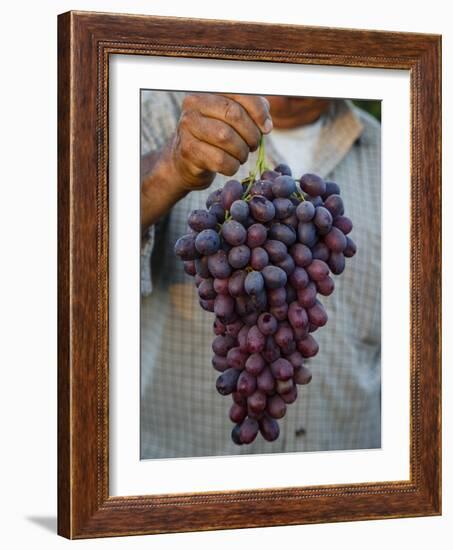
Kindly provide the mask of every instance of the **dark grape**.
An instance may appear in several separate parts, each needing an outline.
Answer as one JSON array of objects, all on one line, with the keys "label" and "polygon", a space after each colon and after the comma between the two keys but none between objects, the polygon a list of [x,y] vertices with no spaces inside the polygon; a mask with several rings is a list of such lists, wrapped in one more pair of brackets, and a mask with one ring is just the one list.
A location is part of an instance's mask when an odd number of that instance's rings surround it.
[{"label": "dark grape", "polygon": [[205,210],[199,209],[191,212],[188,218],[188,224],[190,228],[197,232],[200,232],[206,229],[214,229],[217,224],[217,220],[216,216],[209,212]]},{"label": "dark grape", "polygon": [[318,259],[314,259],[310,265],[306,268],[307,272],[312,280],[318,281],[323,279],[329,275],[329,268],[327,264],[323,261]]},{"label": "dark grape", "polygon": [[280,268],[285,272],[288,277],[294,272],[296,266],[294,261],[292,257],[288,254],[282,261],[277,263],[276,266]]},{"label": "dark grape", "polygon": [[249,444],[253,442],[257,435],[259,428],[257,420],[247,417],[242,423],[240,427],[239,434],[241,442]]},{"label": "dark grape", "polygon": [[345,256],[340,252],[332,252],[328,261],[328,263],[329,267],[333,274],[338,275],[342,273],[344,271],[345,267]]},{"label": "dark grape", "polygon": [[230,276],[232,270],[228,260],[226,252],[224,250],[220,250],[212,255],[208,256],[208,264],[209,272],[213,277],[222,279]]},{"label": "dark grape", "polygon": [[312,357],[316,355],[319,351],[319,347],[315,339],[309,334],[303,339],[298,341],[297,346],[298,351],[306,358]]},{"label": "dark grape", "polygon": [[205,229],[198,234],[195,240],[195,246],[198,252],[203,255],[209,255],[213,254],[219,250],[220,244],[220,239],[218,233],[212,229]]},{"label": "dark grape", "polygon": [[266,395],[262,390],[257,389],[253,394],[249,396],[247,400],[248,410],[252,412],[257,413],[264,411],[266,404],[267,400]]},{"label": "dark grape", "polygon": [[257,325],[261,333],[266,336],[274,334],[277,330],[278,326],[277,320],[271,314],[266,312],[260,315],[258,319]]},{"label": "dark grape", "polygon": [[302,328],[307,327],[309,319],[307,315],[307,311],[295,301],[289,305],[288,312],[288,319],[293,328]]},{"label": "dark grape", "polygon": [[312,373],[311,372],[308,368],[303,365],[294,369],[294,381],[296,384],[303,385],[307,384],[311,381],[312,377]]},{"label": "dark grape", "polygon": [[239,347],[234,347],[229,350],[226,357],[228,367],[237,369],[241,370],[245,367],[245,363],[247,359],[247,354],[242,352]]},{"label": "dark grape", "polygon": [[246,271],[238,270],[233,273],[229,279],[223,279],[228,282],[228,291],[231,296],[236,297],[243,295],[245,291],[245,286],[244,288],[245,280],[247,275]]},{"label": "dark grape", "polygon": [[231,315],[233,313],[235,305],[234,299],[230,296],[224,295],[219,295],[215,298],[214,307],[214,311],[219,317],[223,317]]},{"label": "dark grape", "polygon": [[233,219],[239,222],[243,223],[248,219],[249,215],[249,208],[248,203],[240,199],[233,202],[230,209],[230,213]]},{"label": "dark grape", "polygon": [[324,203],[325,208],[329,210],[334,219],[339,216],[343,216],[344,212],[344,207],[342,199],[339,195],[334,194],[327,197]]},{"label": "dark grape", "polygon": [[329,196],[335,194],[340,195],[340,188],[337,183],[328,181],[325,182],[326,186],[326,190],[322,197],[324,200]]},{"label": "dark grape", "polygon": [[269,230],[269,235],[270,239],[276,240],[282,242],[287,246],[290,246],[296,242],[297,237],[296,232],[293,228],[282,223],[274,223]]},{"label": "dark grape", "polygon": [[272,183],[268,180],[257,180],[252,186],[250,192],[251,196],[257,195],[261,195],[270,200],[272,200],[274,197],[272,190]]},{"label": "dark grape", "polygon": [[208,256],[204,256],[195,260],[195,265],[196,271],[198,276],[205,278],[209,278],[211,275],[211,273],[209,269],[209,258]]},{"label": "dark grape", "polygon": [[313,223],[315,224],[318,229],[318,232],[322,235],[328,233],[332,226],[333,220],[332,215],[328,209],[322,206],[318,206],[316,209],[315,215],[313,219]]},{"label": "dark grape", "polygon": [[215,291],[212,278],[208,278],[210,279],[204,279],[200,284],[198,288],[198,291],[199,297],[205,300],[208,300],[216,298],[217,294],[217,292]]},{"label": "dark grape", "polygon": [[262,246],[266,242],[267,236],[267,228],[263,225],[259,223],[255,223],[248,227],[247,232],[247,237],[246,244],[251,248]]},{"label": "dark grape", "polygon": [[275,197],[279,197],[286,198],[293,194],[296,190],[295,180],[290,176],[284,175],[280,175],[272,181],[272,191]]},{"label": "dark grape", "polygon": [[[257,385],[256,377],[251,374],[247,371],[243,369],[237,379],[237,392],[243,395],[248,396],[252,395],[256,389]],[[239,372],[237,370],[233,369],[235,372]]]},{"label": "dark grape", "polygon": [[220,372],[224,372],[228,367],[227,360],[227,358],[222,356],[214,355],[212,359],[212,364],[215,369]]},{"label": "dark grape", "polygon": [[337,216],[333,222],[333,225],[339,229],[346,235],[350,233],[353,227],[352,221],[347,217],[345,216]]},{"label": "dark grape", "polygon": [[253,353],[248,356],[245,364],[245,368],[248,372],[254,376],[257,376],[263,369],[265,365],[265,361],[260,353]]},{"label": "dark grape", "polygon": [[346,237],[337,227],[332,227],[330,231],[324,236],[324,242],[329,249],[334,252],[342,252],[346,249],[347,243]]},{"label": "dark grape", "polygon": [[221,204],[219,203],[214,203],[213,205],[209,207],[209,213],[215,216],[217,220],[218,223],[222,223],[225,219],[225,211]]},{"label": "dark grape", "polygon": [[270,307],[280,306],[284,304],[287,300],[287,296],[286,289],[283,287],[279,287],[281,288],[267,290],[267,294]]},{"label": "dark grape", "polygon": [[235,423],[240,423],[243,421],[247,414],[247,409],[244,405],[233,402],[233,403],[230,408],[229,415],[230,420]]},{"label": "dark grape", "polygon": [[233,246],[237,246],[245,243],[247,235],[247,231],[243,225],[235,220],[229,220],[224,223],[221,230],[222,236],[228,244]]},{"label": "dark grape", "polygon": [[296,243],[290,248],[290,252],[297,266],[302,267],[306,267],[311,263],[312,259],[312,253],[311,249],[307,246],[300,243]]},{"label": "dark grape", "polygon": [[313,246],[312,253],[314,259],[323,260],[321,261],[327,262],[330,256],[330,250],[324,242],[320,241]]},{"label": "dark grape", "polygon": [[278,171],[274,170],[265,170],[261,175],[261,179],[268,181],[266,180],[272,181],[276,179],[280,174]]},{"label": "dark grape", "polygon": [[246,266],[249,262],[250,256],[250,249],[245,245],[241,245],[231,248],[228,254],[228,260],[231,266],[235,269],[241,269]]},{"label": "dark grape", "polygon": [[291,378],[294,373],[294,369],[291,363],[287,360],[283,358],[279,358],[271,364],[271,371],[274,377],[278,380],[287,380]]},{"label": "dark grape", "polygon": [[315,214],[315,207],[312,202],[307,201],[303,201],[297,206],[296,210],[296,214],[297,218],[300,222],[305,223],[310,222],[314,218]]},{"label": "dark grape", "polygon": [[187,234],[177,240],[175,244],[175,252],[183,261],[193,260],[198,257],[198,253],[195,246],[195,242],[196,238],[194,234]]},{"label": "dark grape", "polygon": [[228,335],[224,336],[220,335],[213,339],[212,348],[213,352],[217,355],[221,356],[226,357],[227,353],[230,349],[234,347],[235,343],[235,339]]},{"label": "dark grape", "polygon": [[298,224],[297,235],[300,243],[306,245],[310,247],[314,246],[318,239],[317,235],[316,226],[311,222],[301,222]]},{"label": "dark grape", "polygon": [[329,276],[328,276],[323,279],[319,281],[316,282],[316,286],[319,294],[323,295],[324,296],[329,296],[333,292],[335,287],[333,279]]},{"label": "dark grape", "polygon": [[244,287],[247,294],[256,296],[258,294],[263,290],[264,286],[264,280],[263,276],[260,272],[254,271],[250,271],[252,272],[248,273],[245,279]]},{"label": "dark grape", "polygon": [[290,167],[282,162],[275,167],[275,172],[279,172],[280,174],[288,176],[292,176],[292,172]]},{"label": "dark grape", "polygon": [[218,189],[210,193],[206,201],[206,207],[209,209],[213,204],[220,203],[221,201],[221,196],[222,190]]},{"label": "dark grape", "polygon": [[355,243],[351,238],[347,236],[346,239],[347,244],[343,252],[344,256],[347,258],[353,257],[355,254],[357,250],[356,244]]},{"label": "dark grape", "polygon": [[247,336],[247,348],[250,353],[258,353],[264,350],[266,341],[265,336],[260,332],[258,327],[255,325],[249,329]]},{"label": "dark grape", "polygon": [[267,288],[273,289],[278,288],[285,286],[287,280],[287,276],[284,270],[276,266],[269,265],[264,268],[261,273],[264,279],[264,282]]},{"label": "dark grape", "polygon": [[306,308],[312,307],[315,303],[317,290],[316,285],[311,281],[305,288],[297,291],[297,299],[300,305]]},{"label": "dark grape", "polygon": [[289,281],[295,289],[302,289],[306,287],[309,283],[309,279],[307,271],[303,268],[299,267],[295,267],[295,268],[292,272],[289,277]]},{"label": "dark grape", "polygon": [[318,327],[324,326],[327,322],[328,319],[327,314],[322,304],[318,300],[313,306],[307,310],[308,318],[309,322],[314,325]]},{"label": "dark grape", "polygon": [[292,385],[288,392],[284,392],[280,394],[282,399],[286,404],[290,404],[296,401],[297,397],[297,387],[293,382]]},{"label": "dark grape", "polygon": [[279,419],[284,417],[286,413],[286,405],[280,395],[275,395],[268,398],[267,403],[267,407],[266,409],[270,417],[275,419]]},{"label": "dark grape", "polygon": [[220,196],[222,205],[225,210],[229,210],[233,202],[241,198],[243,193],[243,187],[239,181],[233,179],[226,182],[221,192]]},{"label": "dark grape", "polygon": [[305,174],[300,178],[300,183],[302,190],[312,197],[323,195],[326,191],[326,184],[322,178],[314,174]]},{"label": "dark grape", "polygon": [[269,262],[269,258],[268,254],[264,248],[260,247],[256,247],[251,250],[250,261],[250,265],[254,270],[261,271]]},{"label": "dark grape", "polygon": [[282,198],[280,197],[273,200],[273,204],[275,209],[275,215],[277,219],[283,219],[288,217],[292,215],[295,211],[295,205],[287,198]]},{"label": "dark grape", "polygon": [[287,254],[287,248],[284,243],[277,240],[267,240],[263,246],[272,262],[278,262],[284,260]]},{"label": "dark grape", "polygon": [[216,384],[217,391],[222,395],[227,395],[233,392],[236,387],[240,373],[240,371],[235,369],[229,368],[222,373],[217,379]]},{"label": "dark grape", "polygon": [[274,218],[275,214],[275,208],[272,202],[271,202],[263,196],[258,195],[253,197],[250,201],[249,205],[252,216],[259,222],[268,222]]},{"label": "dark grape", "polygon": [[193,260],[185,260],[187,261],[183,261],[184,269],[184,270],[187,274],[191,276],[195,276],[196,272],[196,268],[195,263]]},{"label": "dark grape", "polygon": [[265,414],[259,421],[259,429],[261,434],[266,441],[272,442],[278,439],[280,431],[279,425],[277,421],[273,418]]},{"label": "dark grape", "polygon": [[279,358],[281,355],[280,349],[272,335],[268,335],[266,339],[265,347],[261,354],[263,358],[267,363],[271,363]]},{"label": "dark grape", "polygon": [[217,294],[221,294],[228,295],[229,293],[229,281],[227,278],[223,279],[222,279],[217,278],[213,279],[213,287]]}]

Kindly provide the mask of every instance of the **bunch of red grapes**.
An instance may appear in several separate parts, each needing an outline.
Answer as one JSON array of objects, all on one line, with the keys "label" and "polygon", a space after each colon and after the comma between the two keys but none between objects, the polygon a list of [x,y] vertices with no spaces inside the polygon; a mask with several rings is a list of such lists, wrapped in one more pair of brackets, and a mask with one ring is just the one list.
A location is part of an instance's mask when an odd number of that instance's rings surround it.
[{"label": "bunch of red grapes", "polygon": [[277,440],[280,429],[277,421],[285,415],[287,406],[297,400],[297,385],[307,385],[313,376],[303,361],[316,355],[319,347],[312,334],[327,323],[327,314],[317,295],[328,296],[334,291],[334,281],[330,274],[339,275],[345,268],[345,259],[355,255],[356,245],[348,235],[352,229],[352,221],[344,215],[344,208],[338,185],[313,174],[305,174],[296,182],[288,165],[281,164],[273,170],[264,170],[258,180],[254,173],[241,182],[233,179],[227,182],[224,187],[211,193],[206,202],[207,210],[194,210],[187,219],[191,231],[176,241],[175,252],[183,260],[186,273],[195,277],[201,308],[215,314],[212,366],[220,373],[216,383],[218,393],[233,396],[229,416],[235,425],[232,431],[232,440],[239,445],[253,443],[259,431],[266,441]]}]

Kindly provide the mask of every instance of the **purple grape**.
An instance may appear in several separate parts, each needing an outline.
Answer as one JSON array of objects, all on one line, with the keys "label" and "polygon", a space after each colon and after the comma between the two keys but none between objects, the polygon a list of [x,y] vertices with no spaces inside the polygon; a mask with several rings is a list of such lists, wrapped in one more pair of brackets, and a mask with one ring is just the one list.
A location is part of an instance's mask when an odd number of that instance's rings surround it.
[{"label": "purple grape", "polygon": [[297,397],[297,392],[298,394],[297,387],[292,380],[292,386],[288,392],[283,392],[280,394],[282,399],[286,404],[290,404],[296,401]]},{"label": "purple grape", "polygon": [[332,215],[334,219],[339,216],[343,216],[344,212],[344,207],[342,199],[339,195],[334,194],[327,197],[324,203],[325,208],[329,210]]},{"label": "purple grape", "polygon": [[242,423],[240,427],[239,433],[240,441],[243,443],[249,444],[253,442],[257,435],[259,427],[257,420],[247,417]]},{"label": "purple grape", "polygon": [[175,249],[175,254],[179,256],[182,260],[186,261],[191,260],[195,260],[199,255],[197,250],[195,246],[195,240],[196,238],[194,234],[188,234],[181,237],[176,241],[174,251]]},{"label": "purple grape", "polygon": [[223,279],[228,282],[228,291],[231,296],[236,297],[243,295],[245,291],[244,283],[247,275],[246,271],[238,270],[233,273],[229,279]]},{"label": "purple grape", "polygon": [[295,180],[290,176],[284,175],[280,175],[272,181],[272,191],[275,197],[279,197],[286,198],[293,194],[296,190]]},{"label": "purple grape", "polygon": [[262,436],[267,442],[272,442],[278,439],[280,432],[279,424],[276,420],[265,414],[259,421],[259,429]]},{"label": "purple grape", "polygon": [[294,373],[294,382],[299,385],[304,385],[308,384],[311,380],[312,378],[312,374],[310,370],[306,367],[303,365],[295,368]]},{"label": "purple grape", "polygon": [[[246,396],[250,396],[256,389],[257,385],[256,377],[252,375],[246,370],[242,370],[237,380],[237,392],[241,394]],[[235,372],[239,372],[237,370],[233,369]]]},{"label": "purple grape", "polygon": [[282,261],[286,257],[287,253],[287,248],[285,244],[277,240],[267,240],[263,246],[272,262],[277,262]]},{"label": "purple grape", "polygon": [[322,197],[324,201],[328,196],[335,194],[340,195],[340,188],[337,183],[328,181],[325,182],[326,186],[326,190]]},{"label": "purple grape", "polygon": [[292,215],[295,211],[295,205],[287,198],[282,198],[280,197],[273,200],[273,204],[275,209],[275,217],[278,219],[283,219],[288,217]]},{"label": "purple grape", "polygon": [[225,210],[229,210],[233,202],[241,198],[243,193],[243,187],[239,181],[233,179],[226,182],[221,192],[221,204]]},{"label": "purple grape", "polygon": [[296,242],[297,238],[296,231],[291,227],[281,223],[274,223],[269,230],[269,238],[275,240],[283,242],[286,246],[290,246]]},{"label": "purple grape", "polygon": [[262,371],[265,365],[265,361],[260,353],[253,353],[248,356],[245,364],[245,368],[251,375],[256,376]]},{"label": "purple grape", "polygon": [[188,218],[188,223],[189,227],[195,231],[200,232],[206,229],[215,229],[217,224],[217,220],[216,216],[209,212],[205,210],[199,209],[191,212]]},{"label": "purple grape", "polygon": [[308,318],[309,322],[314,325],[318,327],[322,327],[326,324],[328,319],[327,314],[322,304],[318,300],[313,306],[307,310]]},{"label": "purple grape", "polygon": [[294,301],[289,305],[288,310],[288,319],[293,328],[304,328],[308,326],[309,318],[306,311],[303,307],[298,304],[298,302]]},{"label": "purple grape", "polygon": [[216,291],[215,291],[212,278],[208,279],[204,279],[200,284],[198,288],[198,293],[200,298],[207,300],[215,299],[217,295]]},{"label": "purple grape", "polygon": [[229,280],[227,279],[220,279],[217,278],[213,279],[213,287],[217,294],[219,294],[228,295],[229,293],[229,284],[228,286]]},{"label": "purple grape", "polygon": [[314,259],[318,259],[327,262],[330,256],[330,250],[323,241],[318,241],[314,246],[312,250],[312,254]]},{"label": "purple grape", "polygon": [[289,281],[295,289],[302,289],[307,286],[309,282],[309,278],[307,272],[304,268],[299,267],[295,267],[295,268],[289,277]]},{"label": "purple grape", "polygon": [[237,246],[246,242],[247,232],[243,225],[235,220],[229,220],[223,224],[222,229],[222,236],[228,244],[233,246]]},{"label": "purple grape", "polygon": [[303,201],[296,207],[296,216],[299,221],[303,223],[310,222],[314,218],[315,214],[315,206],[309,201]]},{"label": "purple grape", "polygon": [[212,365],[214,369],[220,372],[224,372],[228,367],[227,361],[226,357],[218,356],[219,355],[214,355],[212,359]]},{"label": "purple grape", "polygon": [[287,360],[283,358],[279,358],[270,365],[271,371],[274,377],[278,380],[286,380],[291,379],[294,373],[294,369],[291,363]]},{"label": "purple grape", "polygon": [[203,255],[209,255],[213,254],[219,250],[220,244],[220,240],[219,236],[215,230],[211,229],[205,229],[198,234],[195,240],[195,246],[198,252]]},{"label": "purple grape", "polygon": [[274,198],[272,190],[272,186],[270,180],[257,180],[252,186],[250,192],[250,196],[260,195],[270,200]]},{"label": "purple grape", "polygon": [[345,256],[340,252],[332,252],[328,261],[328,265],[333,274],[338,275],[344,271],[345,267]]},{"label": "purple grape", "polygon": [[195,276],[196,272],[196,268],[195,263],[193,260],[186,260],[188,261],[183,261],[184,269],[185,273],[189,275],[190,276]]},{"label": "purple grape", "polygon": [[287,281],[287,276],[284,270],[276,266],[269,265],[264,268],[261,273],[264,279],[264,282],[267,288],[273,289],[285,286]]},{"label": "purple grape", "polygon": [[247,314],[243,319],[244,323],[251,327],[256,324],[259,314],[258,312],[254,312]]},{"label": "purple grape", "polygon": [[218,392],[222,395],[226,395],[231,394],[236,387],[240,373],[238,370],[229,368],[222,373],[216,380],[216,388]]},{"label": "purple grape", "polygon": [[210,193],[206,201],[206,207],[209,209],[213,204],[220,203],[221,201],[221,195],[222,189],[218,189]]},{"label": "purple grape", "polygon": [[280,306],[284,304],[285,304],[287,295],[285,287],[281,287],[276,289],[271,289],[267,291],[268,301],[271,307]]},{"label": "purple grape", "polygon": [[330,231],[324,236],[324,242],[329,249],[333,252],[343,252],[347,246],[347,242],[346,237],[338,228],[332,227]]},{"label": "purple grape", "polygon": [[210,274],[214,277],[220,279],[229,277],[231,273],[231,267],[228,262],[227,253],[223,250],[219,250],[214,254],[209,256],[207,261]]},{"label": "purple grape", "polygon": [[280,174],[288,176],[292,176],[292,172],[290,167],[282,162],[275,167],[275,172],[279,172]]},{"label": "purple grape", "polygon": [[297,341],[297,348],[304,358],[314,357],[318,352],[319,348],[318,344],[314,338],[309,333],[304,339]]},{"label": "purple grape", "polygon": [[256,247],[251,250],[250,265],[254,270],[261,271],[269,262],[269,258],[268,254],[264,248],[260,247]]},{"label": "purple grape", "polygon": [[257,388],[267,393],[272,392],[275,386],[275,380],[268,366],[265,366],[256,378],[257,382]]},{"label": "purple grape", "polygon": [[336,227],[346,235],[350,233],[353,227],[352,221],[347,217],[345,216],[337,216],[333,222],[333,225]]},{"label": "purple grape", "polygon": [[218,295],[215,299],[214,307],[214,311],[218,317],[223,317],[231,315],[234,311],[235,303],[234,299],[230,296],[222,295]]},{"label": "purple grape", "polygon": [[247,414],[247,408],[243,405],[234,402],[231,406],[229,412],[229,417],[232,422],[236,423],[240,423],[243,421]]},{"label": "purple grape", "polygon": [[231,438],[233,442],[237,445],[243,445],[243,444],[240,438],[240,424],[238,424],[234,426],[231,433]]},{"label": "purple grape", "polygon": [[292,257],[288,254],[287,255],[282,261],[277,263],[276,265],[284,271],[288,277],[294,272],[296,266],[294,261]]},{"label": "purple grape", "polygon": [[253,197],[250,201],[249,205],[252,216],[258,221],[263,223],[268,222],[274,218],[275,214],[275,209],[273,204],[267,199],[263,196],[258,195]]},{"label": "purple grape", "polygon": [[247,402],[249,412],[258,413],[262,412],[266,408],[267,398],[265,393],[261,390],[257,389],[253,394],[248,397]]},{"label": "purple grape", "polygon": [[294,383],[292,379],[287,379],[289,380],[277,380],[276,383],[276,389],[277,393],[281,396],[288,393],[292,390]]},{"label": "purple grape", "polygon": [[282,219],[281,221],[286,225],[291,227],[295,230],[297,230],[298,224],[299,222],[294,212],[292,215]]},{"label": "purple grape", "polygon": [[247,352],[248,347],[247,346],[247,339],[248,331],[250,330],[250,326],[244,325],[239,332],[237,338],[238,345],[240,350],[243,352]]},{"label": "purple grape", "polygon": [[314,206],[316,210],[316,207],[323,206],[324,203],[323,202],[322,198],[319,196],[315,196],[313,197],[309,196],[308,195],[307,200],[310,201]]},{"label": "purple grape", "polygon": [[305,222],[307,223],[299,222],[297,233],[299,242],[308,246],[308,247],[312,247],[317,241],[317,235],[316,226],[311,222]]},{"label": "purple grape", "polygon": [[211,273],[209,269],[209,257],[205,256],[204,257],[198,258],[195,261],[195,265],[196,271],[198,276],[205,278],[207,278],[211,277]]},{"label": "purple grape", "polygon": [[329,275],[329,268],[327,264],[322,260],[314,259],[310,265],[306,269],[307,272],[311,279],[315,281],[319,281],[323,279]]},{"label": "purple grape", "polygon": [[253,272],[248,273],[245,279],[244,286],[246,293],[250,295],[257,295],[263,290],[264,286],[264,279],[262,273],[255,271],[251,271]]},{"label": "purple grape", "polygon": [[244,369],[246,360],[247,360],[247,355],[241,351],[239,347],[234,347],[229,350],[226,357],[228,367],[233,368],[240,370]]},{"label": "purple grape", "polygon": [[239,332],[244,325],[242,321],[239,319],[236,320],[231,322],[225,325],[227,334],[235,338],[237,337]]},{"label": "purple grape", "polygon": [[288,304],[286,303],[279,306],[277,306],[271,307],[270,311],[271,313],[277,320],[282,321],[286,319],[288,310]]},{"label": "purple grape", "polygon": [[266,336],[274,334],[277,330],[278,326],[277,320],[271,314],[266,312],[260,315],[258,319],[257,325],[261,333]]},{"label": "purple grape", "polygon": [[251,225],[247,230],[247,238],[246,243],[249,248],[253,248],[261,246],[266,242],[267,236],[267,228],[261,224],[257,223]]},{"label": "purple grape", "polygon": [[219,203],[214,203],[213,205],[209,207],[209,213],[215,216],[217,220],[218,223],[222,223],[225,219],[225,211],[221,204]]},{"label": "purple grape", "polygon": [[280,348],[286,347],[290,344],[294,337],[292,329],[288,323],[281,323],[277,331],[274,335],[275,342],[277,343]]},{"label": "purple grape", "polygon": [[315,215],[313,219],[313,223],[317,226],[319,234],[324,234],[328,233],[331,227],[332,227],[333,219],[330,211],[322,206],[316,207]]},{"label": "purple grape", "polygon": [[282,398],[278,394],[273,396],[269,397],[267,401],[267,405],[266,409],[269,416],[275,419],[279,419],[284,417],[286,413],[286,405]]},{"label": "purple grape", "polygon": [[224,335],[226,331],[226,328],[224,324],[216,317],[216,318],[213,323],[213,331],[215,335]]},{"label": "purple grape", "polygon": [[293,366],[294,368],[295,369],[303,365],[304,360],[303,359],[302,355],[297,350],[287,357],[287,358]]},{"label": "purple grape", "polygon": [[270,334],[266,339],[265,347],[261,354],[263,358],[267,363],[271,363],[276,360],[281,356],[280,348],[276,343],[273,337]]},{"label": "purple grape", "polygon": [[247,348],[249,353],[257,353],[262,352],[265,346],[266,341],[265,336],[261,333],[256,325],[254,325],[249,329],[247,336]]},{"label": "purple grape", "polygon": [[286,292],[287,296],[287,300],[288,304],[297,299],[297,290],[290,284],[292,283],[287,283],[287,285],[285,287]]},{"label": "purple grape", "polygon": [[200,299],[199,302],[200,306],[206,311],[210,312],[214,312],[214,300],[206,300]]},{"label": "purple grape", "polygon": [[243,268],[248,264],[250,257],[250,249],[245,245],[240,245],[235,247],[234,247],[229,251],[228,256],[228,260],[231,266],[235,269],[239,269]]},{"label": "purple grape", "polygon": [[312,259],[312,253],[309,247],[305,245],[300,243],[296,243],[290,248],[290,252],[294,260],[296,265],[300,267],[306,267],[311,263]]},{"label": "purple grape", "polygon": [[343,252],[344,256],[347,258],[353,257],[356,253],[357,249],[357,247],[354,241],[348,236],[346,238],[347,245]]},{"label": "purple grape", "polygon": [[312,307],[315,303],[316,299],[317,291],[316,285],[311,281],[305,288],[297,291],[297,300],[299,304],[305,308]]},{"label": "purple grape", "polygon": [[314,174],[304,174],[300,180],[300,185],[303,191],[312,197],[323,195],[326,191],[326,185],[323,179],[318,176]]},{"label": "purple grape", "polygon": [[230,210],[230,213],[233,219],[239,222],[243,223],[248,219],[249,215],[249,208],[248,203],[243,200],[237,200],[232,203]]},{"label": "purple grape", "polygon": [[333,279],[329,276],[327,276],[327,277],[321,280],[316,282],[316,286],[319,293],[320,294],[324,296],[328,296],[332,294],[334,290],[335,287]]}]

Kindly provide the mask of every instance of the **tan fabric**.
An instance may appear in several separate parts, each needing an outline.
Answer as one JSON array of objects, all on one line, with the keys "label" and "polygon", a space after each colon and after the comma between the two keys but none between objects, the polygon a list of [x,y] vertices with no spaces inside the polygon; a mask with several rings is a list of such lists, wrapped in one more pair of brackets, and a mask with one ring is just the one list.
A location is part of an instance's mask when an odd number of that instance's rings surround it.
[{"label": "tan fabric", "polygon": [[[193,192],[176,204],[167,218],[151,229],[142,247],[141,355],[141,458],[155,458],[371,448],[380,447],[380,202],[380,126],[374,119],[348,102],[338,100],[326,117],[317,139],[311,166],[307,169],[339,183],[348,215],[354,222],[352,236],[358,247],[358,254],[348,261],[346,271],[335,279],[336,289],[333,295],[322,299],[330,318],[327,326],[315,332],[320,348],[318,355],[307,363],[313,371],[313,381],[307,386],[299,388],[299,396],[280,423],[281,433],[277,442],[267,443],[259,436],[251,446],[236,447],[230,440],[232,425],[227,416],[232,397],[222,397],[215,390],[216,371],[211,367],[212,315],[200,309],[192,278],[184,273],[181,262],[174,255],[173,244],[187,229],[187,216],[194,208],[203,208],[208,193],[222,186],[227,178],[218,175],[208,191]],[[160,148],[175,130],[184,93],[163,92],[142,92],[142,153]],[[272,145],[272,134],[266,137],[266,148],[271,164],[291,160],[280,157]],[[256,160],[253,154],[237,176],[246,176]]]}]

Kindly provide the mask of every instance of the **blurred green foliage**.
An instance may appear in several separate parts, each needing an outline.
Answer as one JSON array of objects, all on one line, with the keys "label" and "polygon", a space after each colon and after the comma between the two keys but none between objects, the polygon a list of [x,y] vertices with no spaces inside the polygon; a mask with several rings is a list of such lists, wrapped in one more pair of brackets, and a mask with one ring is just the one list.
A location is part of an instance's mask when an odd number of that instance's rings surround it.
[{"label": "blurred green foliage", "polygon": [[381,101],[375,100],[353,100],[353,103],[362,109],[366,111],[376,118],[380,123],[381,119]]}]

